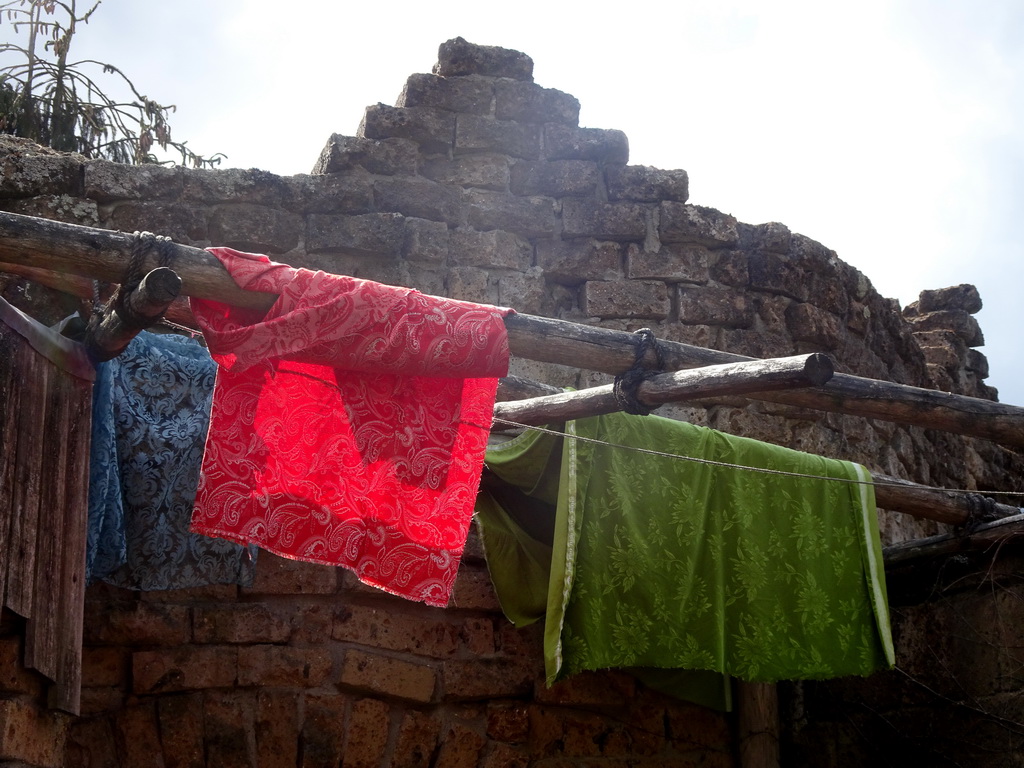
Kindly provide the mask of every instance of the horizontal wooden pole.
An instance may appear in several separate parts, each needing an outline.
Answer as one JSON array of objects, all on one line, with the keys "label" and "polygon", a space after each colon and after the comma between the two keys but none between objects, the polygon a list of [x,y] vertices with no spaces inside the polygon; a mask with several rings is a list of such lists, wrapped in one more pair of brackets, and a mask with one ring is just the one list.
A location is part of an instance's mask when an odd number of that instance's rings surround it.
[{"label": "horizontal wooden pole", "polygon": [[887,546],[882,550],[886,567],[899,567],[921,559],[954,554],[966,551],[983,549],[1010,539],[1024,536],[1024,512],[980,525],[973,531],[965,535],[953,534],[944,534]]},{"label": "horizontal wooden pole", "polygon": [[180,292],[181,280],[173,270],[165,267],[158,267],[145,275],[136,287],[119,301],[116,295],[98,312],[89,319],[84,341],[87,352],[94,361],[101,362],[117,357],[140,331],[158,321]]},{"label": "horizontal wooden pole", "polygon": [[[987,439],[1015,447],[1024,447],[1024,408],[927,389],[868,379],[839,373],[823,387],[781,392],[748,393],[750,398],[940,430]],[[128,234],[0,212],[0,260],[118,283],[132,248],[132,237]],[[625,332],[521,314],[506,318],[511,354],[524,358],[616,374],[632,368],[636,351],[634,335]],[[238,306],[267,309],[277,297],[271,294],[240,290],[215,257],[200,249],[174,244],[174,267],[183,280],[182,295],[214,299]],[[658,341],[668,371],[753,360],[746,357],[671,341]],[[655,353],[649,350],[644,362],[655,368]],[[157,266],[151,255],[147,268]]]},{"label": "horizontal wooden pole", "polygon": [[[791,357],[718,365],[651,375],[639,385],[637,395],[641,405],[653,408],[669,402],[698,398],[741,395],[749,392],[815,386],[825,383],[834,373],[832,362],[826,355],[816,353]],[[621,409],[611,384],[587,389],[495,404],[494,415],[496,420],[504,419],[521,424],[536,425],[616,412]],[[498,420],[495,428],[502,428]]]}]

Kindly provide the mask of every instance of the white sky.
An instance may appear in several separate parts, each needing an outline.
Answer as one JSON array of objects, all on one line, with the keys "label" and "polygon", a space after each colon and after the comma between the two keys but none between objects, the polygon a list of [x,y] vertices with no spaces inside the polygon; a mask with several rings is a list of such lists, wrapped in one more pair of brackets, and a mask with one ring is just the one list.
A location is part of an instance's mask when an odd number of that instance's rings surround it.
[{"label": "white sky", "polygon": [[[581,126],[623,129],[630,140],[630,163],[689,171],[692,203],[718,208],[750,224],[776,220],[826,245],[868,276],[879,292],[906,305],[923,289],[975,283],[986,306],[980,313],[992,378],[1003,402],[1024,406],[1024,351],[1017,337],[1024,272],[1024,248],[1017,228],[1024,203],[1024,2],[1009,0],[861,0],[857,3],[787,0],[679,0],[624,4],[539,0],[500,4],[461,0],[440,3],[406,0],[359,4],[337,0],[216,0],[104,0],[72,48],[72,59],[94,57],[120,66],[150,98],[179,106],[171,122],[175,135],[201,153],[225,152],[228,167],[255,167],[283,175],[308,173],[331,132],[354,136],[366,105],[394,102],[409,74],[431,71],[440,43],[453,37],[520,50],[535,60],[534,81],[572,94],[581,101]],[[0,22],[0,40],[11,34]]]}]

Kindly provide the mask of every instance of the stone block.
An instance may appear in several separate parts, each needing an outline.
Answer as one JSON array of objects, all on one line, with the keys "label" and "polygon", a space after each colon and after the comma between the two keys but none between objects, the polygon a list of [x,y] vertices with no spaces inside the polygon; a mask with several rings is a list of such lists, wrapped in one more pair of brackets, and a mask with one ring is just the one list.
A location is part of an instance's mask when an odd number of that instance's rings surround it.
[{"label": "stone block", "polygon": [[405,239],[404,217],[397,213],[371,213],[351,216],[310,215],[307,219],[306,246],[308,252],[326,251],[358,256],[371,256],[385,258],[398,258],[401,254]]},{"label": "stone block", "polygon": [[336,591],[338,582],[337,578],[339,569],[302,561],[284,558],[265,551],[260,553],[256,573],[252,587],[245,590],[246,594],[330,594]]},{"label": "stone block", "polygon": [[84,164],[84,195],[100,203],[108,203],[120,200],[148,200],[173,199],[183,191],[183,173],[180,167],[169,167],[152,164],[136,166],[102,160],[91,160]]},{"label": "stone block", "polygon": [[391,761],[385,764],[392,768],[427,768],[432,765],[438,742],[440,725],[437,719],[427,714],[412,710],[407,710],[400,725],[397,740]]},{"label": "stone block", "polygon": [[317,175],[344,173],[359,169],[371,174],[388,175],[414,175],[417,169],[418,145],[410,139],[392,138],[377,140],[364,137],[352,137],[335,133],[331,135],[310,173]]},{"label": "stone block", "polygon": [[167,768],[205,768],[203,698],[201,694],[188,694],[190,695],[164,696],[157,699],[159,732],[164,762]]},{"label": "stone block", "polygon": [[969,349],[966,356],[965,365],[966,370],[974,373],[977,378],[983,380],[989,378],[989,365],[987,357],[980,351],[973,349]]},{"label": "stone block", "polygon": [[940,310],[919,315],[908,319],[915,333],[937,330],[947,330],[957,335],[969,347],[977,347],[985,345],[984,336],[977,320],[970,314],[963,310]]},{"label": "stone block", "polygon": [[291,629],[289,621],[268,605],[263,603],[237,603],[218,605],[198,605],[193,608],[193,641],[200,643],[244,643],[265,642],[278,643],[287,641],[290,637]]},{"label": "stone block", "polygon": [[477,77],[444,77],[432,74],[414,74],[409,76],[403,89],[396,102],[396,107],[432,107],[460,113],[486,115],[490,113],[494,94],[494,81]]},{"label": "stone block", "polygon": [[121,766],[128,768],[142,768],[146,766],[164,766],[163,753],[160,741],[160,732],[157,720],[156,701],[151,700],[137,705],[128,707],[118,712],[115,718],[116,726],[115,738],[117,743]]},{"label": "stone block", "polygon": [[547,280],[569,285],[577,285],[588,280],[611,281],[623,279],[623,244],[605,240],[580,239],[563,241],[557,240],[540,240],[536,242],[537,264],[542,270]]},{"label": "stone block", "polygon": [[183,168],[179,170],[182,177],[180,202],[199,205],[213,205],[221,203],[251,204],[277,208],[289,203],[294,197],[295,187],[291,178],[282,177],[260,169],[205,169]]},{"label": "stone block", "polygon": [[390,708],[386,703],[371,699],[361,699],[354,702],[351,708],[348,731],[342,768],[377,768],[387,749],[390,724]]},{"label": "stone block", "polygon": [[508,231],[525,238],[552,236],[555,231],[554,200],[544,197],[523,197],[505,193],[477,190],[472,190],[467,193],[466,201],[468,206],[467,217],[469,225],[478,231],[495,230]]},{"label": "stone block", "polygon": [[314,688],[323,684],[330,674],[332,666],[332,660],[328,649],[323,647],[301,648],[279,645],[252,645],[238,648],[238,682],[239,686]]},{"label": "stone block", "polygon": [[540,158],[540,130],[539,126],[472,115],[458,115],[455,122],[454,150],[457,156],[480,152],[498,153],[529,160],[534,160]]},{"label": "stone block", "polygon": [[529,735],[529,711],[526,704],[516,703],[492,703],[487,706],[486,721],[487,735],[493,740],[505,743],[518,744],[525,743]]},{"label": "stone block", "polygon": [[299,699],[294,693],[265,690],[259,690],[257,695],[255,719],[255,734],[259,768],[294,768],[298,763],[299,729]]},{"label": "stone block", "polygon": [[109,605],[100,616],[94,612],[86,611],[84,623],[84,642],[89,645],[160,646],[175,646],[187,643],[192,635],[187,606],[140,602]]},{"label": "stone block", "polygon": [[331,633],[333,639],[377,648],[435,658],[443,658],[453,656],[458,648],[459,627],[448,621],[427,619],[421,616],[402,614],[389,608],[355,605],[345,605],[337,608]]},{"label": "stone block", "polygon": [[748,259],[748,273],[750,286],[752,290],[785,295],[799,301],[807,301],[812,277],[794,259],[765,252],[764,254],[751,254]]},{"label": "stone block", "polygon": [[69,195],[75,197],[83,197],[82,180],[83,157],[76,155],[23,153],[0,154],[0,198],[23,198],[44,195]]},{"label": "stone block", "polygon": [[341,685],[411,701],[425,703],[433,700],[436,685],[435,678],[435,671],[431,666],[415,663],[398,658],[352,650],[346,652],[340,680]]},{"label": "stone block", "polygon": [[627,241],[643,241],[647,236],[650,208],[641,204],[625,202],[605,203],[594,200],[566,199],[562,205],[563,236],[568,238],[577,237],[591,237],[604,240]]},{"label": "stone block", "polygon": [[374,197],[378,211],[397,212],[412,217],[454,224],[458,223],[461,212],[461,190],[417,177],[411,178],[384,178],[374,181]]},{"label": "stone block", "polygon": [[248,693],[230,692],[208,692],[203,698],[204,739],[207,764],[227,768],[248,768],[257,764],[253,734],[255,719],[255,697]]},{"label": "stone block", "polygon": [[499,304],[498,296],[497,279],[492,280],[486,270],[470,267],[455,267],[448,270],[445,279],[445,295],[455,299],[482,303]]},{"label": "stone block", "polygon": [[115,740],[111,722],[109,718],[82,718],[73,723],[69,732],[64,755],[64,766],[88,766],[88,768],[119,768],[120,764],[116,752]]},{"label": "stone block", "polygon": [[133,692],[141,694],[150,694],[234,686],[237,676],[238,650],[228,646],[185,646],[181,648],[134,652],[132,658]]},{"label": "stone block", "polygon": [[926,313],[944,310],[957,310],[973,314],[977,313],[982,309],[983,305],[980,295],[976,287],[970,284],[962,284],[955,286],[933,290],[925,290],[920,292],[917,306],[919,313]]},{"label": "stone block", "polygon": [[576,196],[594,196],[601,180],[597,164],[591,161],[573,160],[556,160],[554,161],[519,161],[511,167],[510,190],[516,195],[545,195],[553,197]]},{"label": "stone block", "polygon": [[700,284],[708,283],[709,278],[709,252],[704,246],[684,244],[663,244],[657,252],[648,251],[636,244],[630,244],[627,249],[626,274],[629,279],[657,279],[668,283],[681,282]]},{"label": "stone block", "polygon": [[545,158],[551,160],[565,159],[574,160],[589,160],[604,164],[625,165],[628,161],[629,150],[627,136],[622,131],[611,129],[583,128],[567,126],[555,123],[550,123],[544,126],[544,136]]},{"label": "stone block", "polygon": [[494,89],[495,101],[495,117],[500,120],[509,120],[526,123],[556,123],[574,127],[578,125],[580,106],[579,100],[569,94],[553,89],[544,88],[531,82],[506,80],[496,82]]},{"label": "stone block", "polygon": [[447,260],[449,249],[449,231],[447,225],[441,222],[415,218],[408,218],[405,222],[405,239],[402,254],[407,260],[431,264],[444,264]]},{"label": "stone block", "polygon": [[501,743],[491,745],[482,763],[480,768],[525,768],[533,764],[528,753],[522,749]]},{"label": "stone block", "polygon": [[843,338],[843,325],[838,317],[811,304],[805,303],[793,303],[786,310],[786,324],[794,341],[801,342],[808,342],[824,352],[837,349]]},{"label": "stone block", "polygon": [[731,328],[748,328],[753,324],[755,313],[753,304],[746,293],[727,288],[705,287],[696,288],[678,285],[679,322],[686,325],[700,325],[719,326]]},{"label": "stone block", "polygon": [[504,191],[508,189],[510,180],[509,158],[504,155],[483,153],[462,156],[452,159],[442,158],[426,161],[421,169],[422,176],[439,183],[464,187]]},{"label": "stone block", "polygon": [[573,676],[548,687],[541,679],[536,682],[534,698],[537,703],[584,707],[619,706],[633,698],[636,692],[636,682],[632,675],[615,671],[603,671],[601,672],[584,672]]},{"label": "stone block", "polygon": [[34,768],[62,768],[67,730],[67,718],[58,713],[42,709],[26,699],[15,698],[0,700],[0,761],[20,761]]},{"label": "stone block", "polygon": [[581,301],[583,313],[589,317],[598,317],[602,319],[627,318],[640,318],[663,319],[667,318],[672,308],[666,284],[662,282],[646,281],[607,282],[601,281],[587,281],[584,285]]},{"label": "stone block", "polygon": [[450,252],[451,263],[456,266],[471,266],[502,269],[525,270],[531,266],[533,258],[533,249],[530,243],[512,233],[502,230],[492,230],[480,232],[469,229],[461,228],[452,231],[450,235]]},{"label": "stone block", "polygon": [[480,763],[480,756],[486,744],[486,740],[473,730],[459,723],[454,723],[443,736],[441,747],[435,764],[436,768],[476,768]]},{"label": "stone block", "polygon": [[22,644],[20,636],[12,636],[0,637],[0,691],[4,694],[27,694],[31,696],[39,696],[44,688],[44,678],[38,673],[33,670],[26,669],[22,661]]},{"label": "stone block", "polygon": [[444,694],[443,701],[484,700],[506,697],[521,697],[533,691],[535,668],[529,659],[476,659],[450,660],[443,663]]},{"label": "stone block", "polygon": [[252,253],[279,254],[292,250],[298,245],[303,228],[303,220],[299,215],[268,207],[248,204],[217,206],[209,219],[208,238],[219,246],[225,246]]},{"label": "stone block", "polygon": [[734,246],[738,241],[737,220],[732,216],[710,208],[674,202],[662,202],[660,208],[659,237],[663,243],[683,242],[704,245],[711,249]]},{"label": "stone block", "polygon": [[324,766],[338,766],[344,755],[345,735],[347,720],[346,712],[348,703],[348,697],[335,694],[326,695],[307,695],[305,701],[305,717],[301,728],[299,752],[302,768],[320,768]]},{"label": "stone block", "polygon": [[546,315],[552,311],[550,296],[541,270],[537,267],[531,267],[524,272],[505,275],[498,278],[498,302],[500,306],[515,308],[518,312],[536,315]]},{"label": "stone block", "polygon": [[[124,686],[127,681],[131,658],[129,649],[119,647],[97,647],[87,646],[82,649],[82,663],[81,682],[83,686]],[[5,668],[0,663],[0,669]]]},{"label": "stone block", "polygon": [[621,200],[643,202],[653,202],[670,201],[685,203],[688,198],[688,173],[684,170],[664,170],[648,166],[610,165],[605,168],[605,177],[609,200],[616,201]]},{"label": "stone block", "polygon": [[500,606],[498,602],[486,567],[474,566],[463,561],[460,567],[453,591],[449,608],[455,608],[485,611],[500,612]]},{"label": "stone block", "polygon": [[514,50],[493,46],[475,45],[458,36],[443,43],[439,46],[438,61],[433,70],[434,74],[446,77],[465,75],[479,75],[527,81],[532,81],[533,61],[529,56]]},{"label": "stone block", "polygon": [[127,232],[146,231],[169,237],[176,242],[188,245],[197,242],[208,242],[207,213],[206,208],[177,203],[141,202],[117,203],[112,211],[100,222],[103,228]]},{"label": "stone block", "polygon": [[3,207],[7,212],[94,227],[99,226],[100,220],[96,201],[78,198],[67,195],[44,195],[30,198],[6,201]]},{"label": "stone block", "polygon": [[709,253],[709,276],[714,280],[725,285],[736,287],[746,287],[749,283],[748,257],[743,251],[718,250]]},{"label": "stone block", "polygon": [[366,107],[363,119],[357,131],[359,137],[382,140],[396,138],[414,141],[425,153],[447,153],[452,149],[455,132],[455,114],[449,111],[425,107],[407,108],[393,107],[382,104]]}]

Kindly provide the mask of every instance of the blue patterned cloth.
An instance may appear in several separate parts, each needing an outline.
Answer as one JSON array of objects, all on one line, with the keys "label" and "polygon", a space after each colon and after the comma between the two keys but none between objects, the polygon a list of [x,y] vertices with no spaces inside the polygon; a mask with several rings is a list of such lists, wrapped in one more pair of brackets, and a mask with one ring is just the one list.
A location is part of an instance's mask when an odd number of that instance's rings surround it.
[{"label": "blue patterned cloth", "polygon": [[99,366],[94,387],[89,503],[87,581],[102,580],[121,587],[139,590],[163,590],[232,583],[251,584],[255,567],[255,549],[191,533],[189,528],[209,420],[216,368],[206,349],[196,341],[179,336],[141,332],[121,356]]}]

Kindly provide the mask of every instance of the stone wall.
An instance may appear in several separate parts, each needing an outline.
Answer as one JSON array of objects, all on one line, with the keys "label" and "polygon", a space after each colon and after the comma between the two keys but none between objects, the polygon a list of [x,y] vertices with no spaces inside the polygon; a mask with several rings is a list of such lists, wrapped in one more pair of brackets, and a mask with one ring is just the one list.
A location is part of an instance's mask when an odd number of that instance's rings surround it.
[{"label": "stone wall", "polygon": [[[434,73],[411,75],[394,106],[369,106],[356,136],[332,135],[309,176],[279,177],[264,172],[124,166],[45,151],[12,139],[0,145],[0,209],[112,229],[153,231],[194,246],[222,245],[269,254],[277,260],[615,329],[653,328],[657,336],[759,357],[826,351],[842,371],[994,399],[975,319],[981,301],[970,286],[926,293],[905,312],[832,251],[778,223],[749,225],[715,209],[689,204],[686,172],[628,165],[628,140],[621,131],[579,127],[577,99],[532,82],[532,60],[518,52],[475,46],[458,39],[443,44]],[[430,609],[363,587],[345,572],[261,555],[255,586],[138,594],[95,585],[87,593],[83,715],[75,720],[44,709],[43,683],[15,665],[20,647],[18,620],[8,616],[1,626],[0,757],[33,766],[302,766],[733,765],[732,718],[667,699],[620,673],[585,675],[550,689],[544,687],[539,634],[514,631],[499,613],[474,536],[448,610]],[[735,400],[663,407],[662,413],[727,431],[865,464],[884,473],[945,487],[1004,488],[1020,458],[989,443],[862,419]],[[14,277],[2,277],[4,296],[44,317],[62,317],[74,301]],[[608,380],[602,375],[517,359],[512,372],[552,384],[585,386]],[[883,536],[891,542],[933,532],[935,526],[883,512]]]}]

